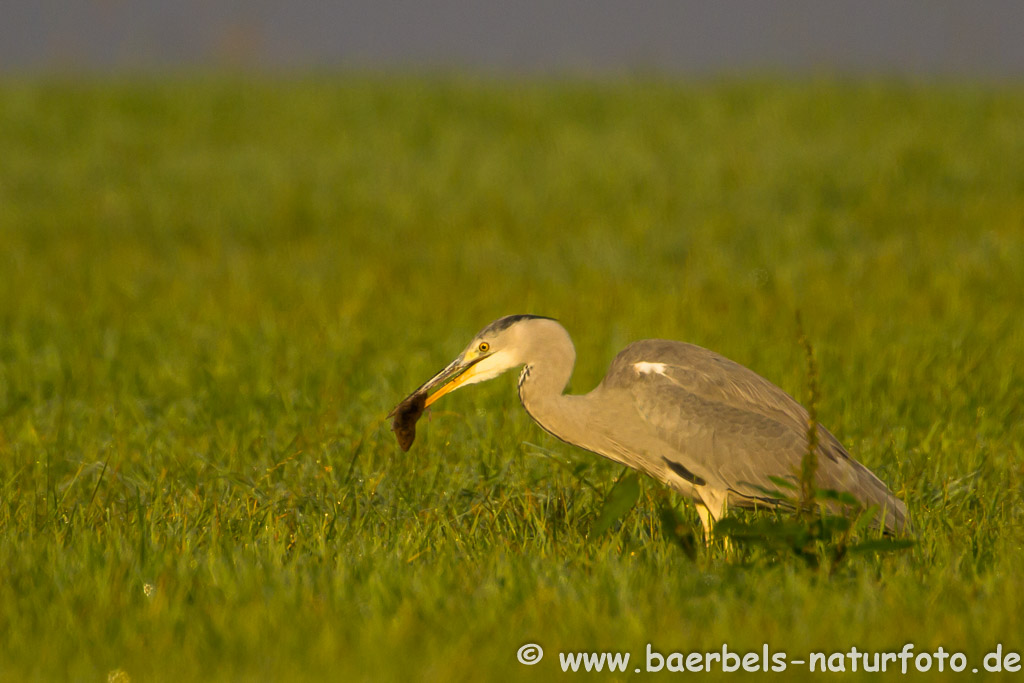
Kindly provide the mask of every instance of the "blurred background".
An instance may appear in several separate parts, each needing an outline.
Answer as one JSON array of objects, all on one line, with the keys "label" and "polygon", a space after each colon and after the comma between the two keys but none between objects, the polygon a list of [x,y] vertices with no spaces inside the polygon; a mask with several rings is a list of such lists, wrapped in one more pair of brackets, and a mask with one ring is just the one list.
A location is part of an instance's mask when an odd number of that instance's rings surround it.
[{"label": "blurred background", "polygon": [[5,72],[86,71],[209,68],[299,69],[320,68],[398,69],[403,68],[600,74],[646,71],[716,76],[736,72],[864,74],[950,78],[1016,79],[1024,74],[1024,5],[1020,0],[801,0],[643,1],[580,0],[503,2],[383,0],[271,2],[267,0],[7,0],[0,25],[0,70]]}]

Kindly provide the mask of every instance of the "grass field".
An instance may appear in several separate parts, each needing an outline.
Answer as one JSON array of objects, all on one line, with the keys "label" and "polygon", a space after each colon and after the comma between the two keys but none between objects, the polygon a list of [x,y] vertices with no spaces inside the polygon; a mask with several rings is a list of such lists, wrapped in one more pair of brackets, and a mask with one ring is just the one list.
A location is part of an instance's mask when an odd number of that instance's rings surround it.
[{"label": "grass field", "polygon": [[[785,650],[792,660],[815,650],[963,651],[972,670],[992,648],[1024,652],[1024,321],[1024,90],[1017,86],[922,85],[855,81],[675,83],[653,79],[607,82],[348,77],[250,81],[224,77],[108,82],[4,81],[0,93],[0,680],[560,680],[559,651],[630,651],[629,678],[650,644],[659,652]],[[667,539],[657,511],[668,500],[698,529],[694,508],[643,478],[639,502],[607,534],[587,535],[622,467],[560,443],[535,426],[517,402],[514,375],[456,393],[435,406],[410,453],[401,453],[383,417],[394,404],[450,360],[482,326],[503,314],[528,312],[558,317],[573,335],[579,352],[572,390],[589,391],[619,349],[634,338],[667,337],[712,347],[804,398],[809,377],[795,322],[797,310],[818,358],[821,421],[906,501],[917,528],[916,545],[902,554],[853,556],[830,576],[785,556],[700,549],[694,561]],[[515,659],[525,642],[543,645],[545,659],[529,669]]]}]

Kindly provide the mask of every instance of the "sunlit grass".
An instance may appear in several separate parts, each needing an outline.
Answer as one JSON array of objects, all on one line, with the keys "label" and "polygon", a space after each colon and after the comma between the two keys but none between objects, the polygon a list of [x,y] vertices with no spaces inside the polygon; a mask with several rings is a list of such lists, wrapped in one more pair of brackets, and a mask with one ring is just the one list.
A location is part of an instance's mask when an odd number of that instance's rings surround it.
[{"label": "sunlit grass", "polygon": [[[859,83],[489,83],[463,80],[338,77],[289,82],[204,79],[109,83],[9,82],[0,86],[0,677],[9,680],[379,679],[475,680],[557,676],[560,649],[669,650],[760,649],[763,642],[788,651],[946,647],[979,658],[997,643],[1020,651],[1024,381],[1024,93],[1020,89]],[[513,376],[454,394],[431,410],[410,453],[400,452],[383,417],[393,405],[450,359],[478,329],[502,314],[532,312],[562,319],[578,345],[574,391],[590,390],[625,343],[645,336],[682,339],[716,349],[803,397],[807,378],[795,317],[798,310],[817,357],[820,420],[906,500],[919,534],[914,551],[896,558],[857,557],[832,577],[783,560],[735,567],[718,548],[689,559],[660,528],[664,489],[643,477],[638,505],[598,539],[586,537],[622,468],[553,440],[532,423],[516,401]],[[514,659],[523,642],[541,643],[548,657],[527,672]],[[693,509],[671,498],[696,529]]]}]

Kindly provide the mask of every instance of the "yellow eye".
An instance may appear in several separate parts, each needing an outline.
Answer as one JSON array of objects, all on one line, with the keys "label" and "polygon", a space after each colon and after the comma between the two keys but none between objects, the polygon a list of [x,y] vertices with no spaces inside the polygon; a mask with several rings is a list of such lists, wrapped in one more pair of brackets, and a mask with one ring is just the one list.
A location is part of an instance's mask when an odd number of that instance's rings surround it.
[{"label": "yellow eye", "polygon": [[489,343],[485,342],[481,342],[478,346],[478,351],[481,353],[485,353],[489,351],[490,347]]}]

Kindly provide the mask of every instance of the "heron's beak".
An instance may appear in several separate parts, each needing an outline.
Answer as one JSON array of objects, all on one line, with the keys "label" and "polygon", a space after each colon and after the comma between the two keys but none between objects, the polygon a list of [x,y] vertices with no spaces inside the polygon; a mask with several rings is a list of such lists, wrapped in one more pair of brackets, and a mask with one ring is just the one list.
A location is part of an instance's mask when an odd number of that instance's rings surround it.
[{"label": "heron's beak", "polygon": [[434,393],[429,395],[424,403],[426,408],[446,394],[457,388],[471,378],[474,374],[472,367],[486,356],[478,356],[467,358],[465,354],[460,356],[415,391],[412,395],[428,393],[436,387],[441,387]]}]

